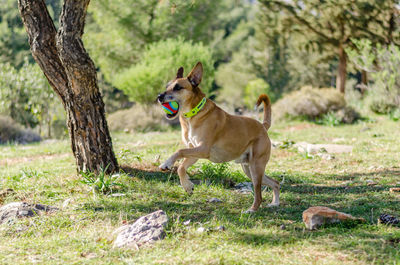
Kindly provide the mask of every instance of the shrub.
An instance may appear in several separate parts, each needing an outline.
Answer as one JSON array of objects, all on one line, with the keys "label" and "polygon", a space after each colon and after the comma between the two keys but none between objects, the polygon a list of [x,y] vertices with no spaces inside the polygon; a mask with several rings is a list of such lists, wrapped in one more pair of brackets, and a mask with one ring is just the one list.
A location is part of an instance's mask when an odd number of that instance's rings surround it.
[{"label": "shrub", "polygon": [[111,176],[106,174],[107,166],[105,169],[100,171],[97,175],[91,172],[81,172],[81,174],[83,178],[81,181],[82,183],[87,185],[90,186],[94,194],[97,193],[108,194],[112,193],[117,190],[126,187],[121,183],[119,182],[120,174],[111,175]]},{"label": "shrub", "polygon": [[40,136],[39,136],[35,133],[33,131],[24,129],[9,117],[5,116],[0,116],[0,144],[13,143],[19,143],[23,144],[32,142],[36,142],[41,140]]},{"label": "shrub", "polygon": [[239,107],[243,107],[244,89],[249,82],[256,79],[257,77],[253,72],[252,66],[247,57],[242,51],[237,53],[233,54],[231,61],[225,64],[221,64],[218,68],[216,75],[216,81],[217,85],[221,87],[218,91],[217,101],[236,108]]},{"label": "shrub", "polygon": [[203,63],[204,72],[201,87],[204,92],[208,93],[211,88],[214,75],[213,61],[211,52],[209,48],[201,44],[194,44],[189,41],[185,41],[181,38],[176,39],[168,39],[149,45],[144,52],[140,62],[117,75],[113,81],[113,85],[122,90],[134,101],[145,104],[155,102],[158,93],[163,91],[167,82],[174,78],[177,70],[181,65],[186,69],[186,75],[199,60]]},{"label": "shrub", "polygon": [[262,94],[266,94],[270,97],[271,101],[274,101],[275,97],[268,84],[263,79],[259,78],[249,82],[245,88],[244,94],[244,98],[243,100],[246,106],[250,109],[252,109],[255,105],[259,96]]},{"label": "shrub", "polygon": [[336,111],[345,107],[346,104],[343,95],[335,89],[331,88],[323,88],[319,89],[306,86],[297,91],[294,91],[288,94],[274,104],[273,107],[272,117],[278,120],[287,117],[291,118],[304,117],[310,119],[314,119],[319,117],[332,111]]},{"label": "shrub", "polygon": [[[109,115],[107,119],[110,130],[115,131],[121,131],[125,130],[134,131],[151,131],[160,130],[162,131],[168,129],[168,124],[164,117],[164,113],[159,105],[153,105],[145,106],[137,104],[128,109],[116,111],[116,112]],[[175,122],[179,121],[176,118]]]},{"label": "shrub", "polygon": [[228,163],[216,163],[218,164],[210,163],[202,163],[199,173],[195,176],[212,184],[221,184],[226,187],[232,187],[235,183],[239,182],[248,181],[247,177],[243,175],[240,171],[233,170],[230,168]]},{"label": "shrub", "polygon": [[13,67],[9,64],[4,64],[0,63],[0,113],[7,115],[17,122],[27,127],[33,128],[39,126],[39,135],[43,129],[47,128],[47,136],[51,138],[52,123],[60,119],[63,120],[65,116],[62,106],[54,91],[51,88],[42,72],[38,66],[34,64],[30,64],[26,61],[23,67],[18,70]]}]

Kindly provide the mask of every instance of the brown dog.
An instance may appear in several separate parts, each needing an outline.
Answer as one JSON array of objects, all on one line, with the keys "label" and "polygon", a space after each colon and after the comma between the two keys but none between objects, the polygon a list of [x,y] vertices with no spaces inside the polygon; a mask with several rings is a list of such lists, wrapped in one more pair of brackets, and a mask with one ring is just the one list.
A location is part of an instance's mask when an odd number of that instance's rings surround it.
[{"label": "brown dog", "polygon": [[269,206],[278,206],[280,183],[273,179],[265,176],[264,171],[270,156],[271,144],[267,131],[271,124],[271,105],[268,96],[264,94],[260,96],[257,102],[257,106],[264,102],[264,120],[263,124],[251,118],[227,114],[212,101],[205,98],[205,94],[200,90],[199,85],[202,79],[203,69],[202,65],[199,61],[187,77],[183,78],[183,67],[179,68],[176,78],[168,83],[166,91],[158,96],[158,100],[161,104],[172,101],[177,101],[179,105],[178,113],[167,115],[167,119],[173,119],[179,114],[180,123],[182,128],[182,138],[187,148],[178,150],[159,167],[163,170],[170,169],[176,161],[183,158],[183,162],[178,169],[181,184],[188,193],[193,193],[193,184],[189,179],[186,170],[199,159],[208,159],[213,162],[220,163],[234,160],[242,166],[244,172],[252,181],[254,188],[254,203],[247,212],[255,212],[262,202],[261,185],[269,185],[273,190],[273,200]]}]

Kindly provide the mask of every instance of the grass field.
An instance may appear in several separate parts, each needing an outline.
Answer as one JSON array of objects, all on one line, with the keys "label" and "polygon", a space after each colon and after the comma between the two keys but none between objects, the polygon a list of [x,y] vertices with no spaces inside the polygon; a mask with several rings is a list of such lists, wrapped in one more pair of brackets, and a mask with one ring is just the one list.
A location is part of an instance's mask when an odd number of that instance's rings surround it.
[{"label": "grass field", "polygon": [[[266,172],[278,180],[285,179],[281,192],[281,206],[277,208],[262,207],[257,213],[250,215],[242,213],[252,204],[252,194],[240,194],[231,188],[232,182],[248,181],[235,164],[218,166],[202,161],[191,168],[192,178],[203,180],[195,188],[194,195],[188,196],[180,186],[177,174],[159,172],[157,166],[181,145],[179,131],[127,134],[114,132],[113,141],[116,154],[125,171],[116,181],[125,185],[114,191],[125,195],[118,197],[93,192],[91,186],[81,182],[83,177],[77,174],[68,141],[51,141],[21,146],[8,145],[0,147],[0,190],[11,188],[16,193],[0,199],[0,205],[15,201],[24,201],[51,205],[61,208],[58,212],[28,219],[20,219],[11,225],[0,225],[0,264],[125,264],[145,264],[149,263],[170,264],[313,264],[400,264],[400,228],[377,224],[377,218],[382,212],[400,216],[400,195],[389,193],[389,187],[400,186],[400,123],[380,118],[373,122],[334,127],[324,126],[303,122],[279,123],[270,128],[270,136],[273,140],[289,142],[329,143],[333,141],[354,146],[353,153],[335,155],[335,159],[329,160],[303,155],[292,148],[274,149]],[[113,231],[121,225],[158,209],[163,209],[169,216],[166,239],[139,251],[112,248]],[[329,226],[313,232],[305,230],[301,218],[302,212],[309,207],[318,205],[326,206],[367,219],[366,224]],[[271,191],[267,188],[263,193],[265,206],[271,199]],[[224,201],[219,204],[210,204],[205,200],[216,197]],[[212,230],[205,233],[197,233],[199,226]],[[212,231],[220,225],[226,227],[225,231]],[[192,220],[188,226],[182,224],[188,220]]]}]

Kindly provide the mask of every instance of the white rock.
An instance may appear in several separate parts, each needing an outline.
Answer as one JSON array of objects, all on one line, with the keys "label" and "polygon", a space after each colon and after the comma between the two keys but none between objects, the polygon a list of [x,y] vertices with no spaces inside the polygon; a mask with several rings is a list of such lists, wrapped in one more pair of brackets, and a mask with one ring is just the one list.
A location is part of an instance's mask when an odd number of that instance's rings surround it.
[{"label": "white rock", "polygon": [[302,153],[306,152],[310,154],[313,154],[321,152],[334,153],[351,153],[353,148],[353,147],[348,145],[328,144],[312,144],[305,142],[301,142],[294,144],[294,147],[298,149],[298,151]]},{"label": "white rock", "polygon": [[151,244],[158,240],[164,239],[165,233],[164,228],[167,224],[168,218],[165,212],[161,210],[149,214],[141,217],[134,223],[130,225],[125,225],[117,229],[114,233],[119,233],[114,243],[114,247],[121,247],[138,249],[140,247],[146,244]]},{"label": "white rock", "polygon": [[203,227],[199,227],[197,230],[198,233],[203,233],[207,230]]}]

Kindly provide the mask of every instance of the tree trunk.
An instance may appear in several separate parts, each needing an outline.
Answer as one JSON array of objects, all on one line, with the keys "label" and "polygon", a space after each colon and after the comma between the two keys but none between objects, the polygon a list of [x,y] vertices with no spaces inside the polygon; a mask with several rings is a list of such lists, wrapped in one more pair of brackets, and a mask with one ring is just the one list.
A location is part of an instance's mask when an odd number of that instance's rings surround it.
[{"label": "tree trunk", "polygon": [[361,83],[366,86],[368,85],[368,75],[367,71],[363,70],[361,72]]},{"label": "tree trunk", "polygon": [[339,49],[339,60],[338,71],[336,81],[336,87],[340,92],[344,94],[345,92],[345,88],[347,72],[347,59],[346,54],[342,45],[343,44],[340,44]]},{"label": "tree trunk", "polygon": [[119,168],[113,151],[111,138],[105,117],[105,107],[97,83],[96,70],[93,62],[84,48],[81,37],[83,33],[85,19],[88,5],[90,0],[65,0],[60,19],[60,28],[57,32],[43,0],[18,0],[20,13],[28,35],[33,57],[43,71],[50,84],[61,99],[67,114],[67,124],[71,140],[71,145],[76,161],[78,172],[83,171],[98,172],[105,168],[109,174]]}]

